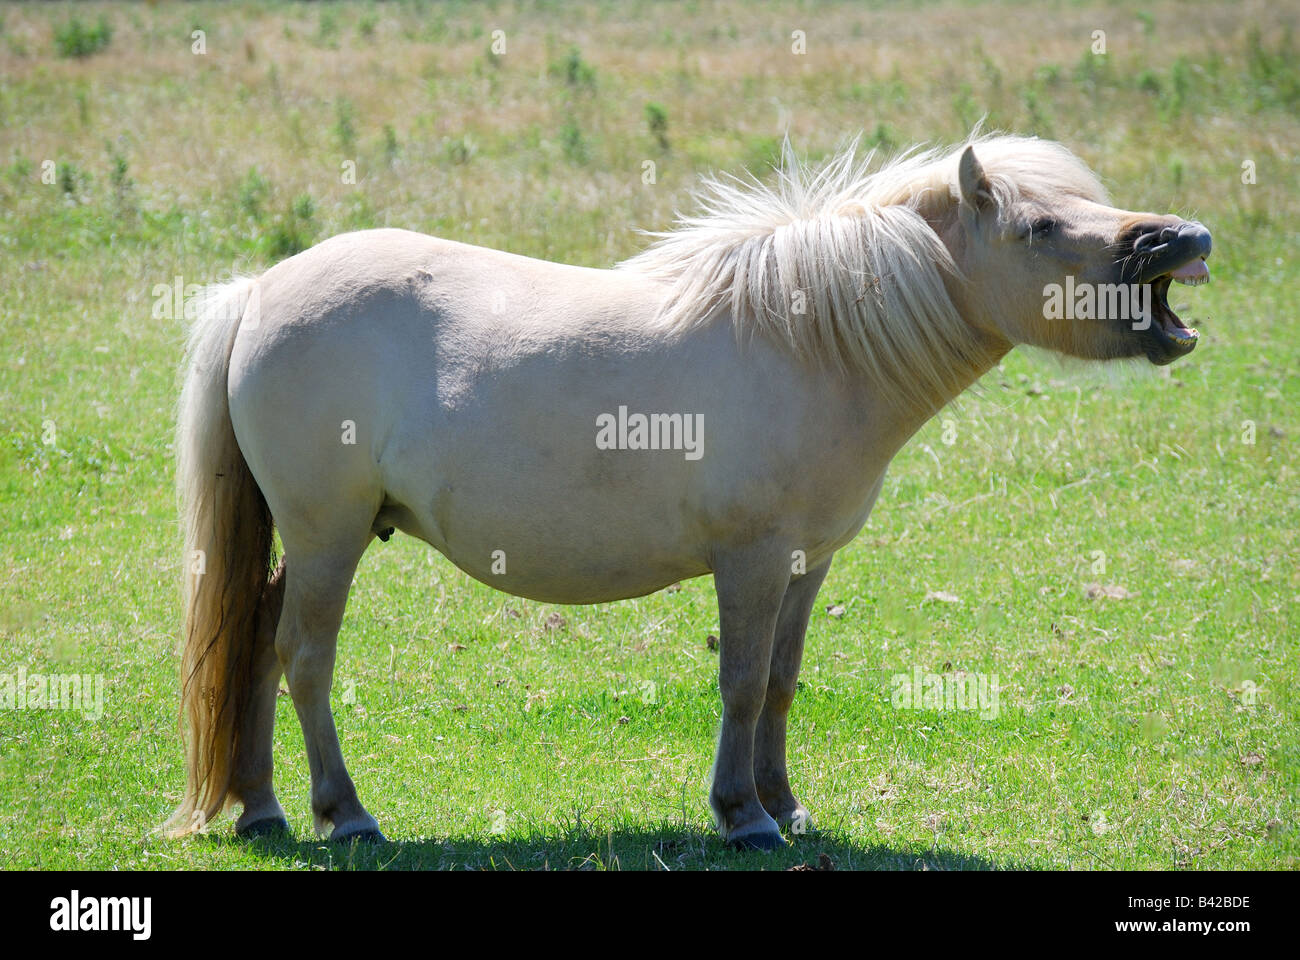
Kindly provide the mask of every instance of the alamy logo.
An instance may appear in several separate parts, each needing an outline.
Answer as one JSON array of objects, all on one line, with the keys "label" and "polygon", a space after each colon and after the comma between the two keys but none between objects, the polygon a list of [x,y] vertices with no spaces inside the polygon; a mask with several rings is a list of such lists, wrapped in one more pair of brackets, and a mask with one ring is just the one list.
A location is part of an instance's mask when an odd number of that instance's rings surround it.
[{"label": "alamy logo", "polygon": [[1107,284],[1075,283],[1073,275],[1066,275],[1065,284],[1048,284],[1043,289],[1044,302],[1043,315],[1045,319],[1089,320],[1094,319],[1131,321],[1135,330],[1143,330],[1151,325],[1152,291],[1150,284]]},{"label": "alamy logo", "polygon": [[0,710],[80,710],[88,719],[97,720],[103,715],[104,689],[104,675],[95,675],[30,673],[22,666],[15,675],[7,673],[0,674]]},{"label": "alamy logo", "polygon": [[891,678],[892,694],[891,701],[894,708],[942,711],[968,710],[977,711],[982,719],[996,719],[1000,713],[998,676],[980,673],[962,673],[952,676],[924,672],[920,666],[915,666],[911,674],[904,673],[894,674]]},{"label": "alamy logo", "polygon": [[602,450],[684,450],[685,460],[699,460],[703,455],[703,414],[629,414],[627,406],[619,406],[617,415],[605,412],[596,417],[597,432],[596,447]]},{"label": "alamy logo", "polygon": [[151,935],[151,897],[81,897],[78,890],[73,889],[69,897],[56,897],[51,902],[50,930],[61,932],[94,931],[130,931],[134,940],[148,940]]},{"label": "alamy logo", "polygon": [[171,283],[156,283],[152,289],[153,304],[151,312],[152,319],[195,321],[203,309],[215,320],[230,322],[240,322],[242,326],[254,328],[259,327],[260,309],[260,285],[256,283],[249,284],[245,297],[226,296],[208,299],[208,286],[197,283],[185,283],[182,276],[176,274]]}]

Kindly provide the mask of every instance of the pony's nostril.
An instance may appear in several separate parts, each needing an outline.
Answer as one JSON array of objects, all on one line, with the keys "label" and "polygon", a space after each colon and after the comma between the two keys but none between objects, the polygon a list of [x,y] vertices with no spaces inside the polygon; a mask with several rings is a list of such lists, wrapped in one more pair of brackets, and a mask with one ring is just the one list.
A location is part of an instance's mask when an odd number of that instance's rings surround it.
[{"label": "pony's nostril", "polygon": [[1159,242],[1163,242],[1162,235],[1153,232],[1140,235],[1134,242],[1134,252],[1140,253],[1149,249],[1154,246]]},{"label": "pony's nostril", "polygon": [[1134,252],[1139,254],[1149,252],[1158,247],[1162,247],[1177,240],[1186,224],[1181,224],[1176,226],[1157,227],[1148,232],[1139,235],[1134,242],[1133,248]]}]

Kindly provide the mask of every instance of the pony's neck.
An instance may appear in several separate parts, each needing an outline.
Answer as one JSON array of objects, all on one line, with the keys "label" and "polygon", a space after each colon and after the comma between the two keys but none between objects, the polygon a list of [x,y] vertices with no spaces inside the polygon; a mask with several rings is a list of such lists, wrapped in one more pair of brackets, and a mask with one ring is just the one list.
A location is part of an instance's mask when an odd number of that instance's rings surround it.
[{"label": "pony's neck", "polygon": [[[884,407],[890,411],[886,436],[881,439],[896,453],[919,429],[1001,361],[1012,348],[1012,344],[1000,338],[976,333],[977,348],[960,360],[955,360],[950,368],[951,379],[949,388],[944,395],[933,394],[921,399],[901,399],[894,395]],[[874,410],[881,410],[879,386],[868,389],[868,402]]]}]

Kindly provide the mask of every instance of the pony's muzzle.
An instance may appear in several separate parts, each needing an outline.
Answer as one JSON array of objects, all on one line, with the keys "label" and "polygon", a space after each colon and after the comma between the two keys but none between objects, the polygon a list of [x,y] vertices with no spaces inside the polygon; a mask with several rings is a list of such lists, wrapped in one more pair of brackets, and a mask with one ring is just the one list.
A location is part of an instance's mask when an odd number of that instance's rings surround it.
[{"label": "pony's muzzle", "polygon": [[1173,224],[1155,225],[1138,233],[1132,243],[1130,263],[1141,266],[1135,279],[1139,282],[1148,282],[1156,276],[1188,263],[1205,260],[1212,252],[1212,237],[1209,230],[1197,221],[1179,221]]},{"label": "pony's muzzle", "polygon": [[1194,349],[1199,339],[1198,331],[1184,323],[1167,301],[1171,283],[1198,285],[1208,282],[1210,273],[1206,260],[1212,249],[1212,235],[1201,223],[1172,217],[1153,217],[1132,223],[1116,240],[1119,280],[1121,284],[1140,285],[1149,293],[1150,312],[1144,326],[1133,326],[1141,349],[1153,364],[1166,364]]}]

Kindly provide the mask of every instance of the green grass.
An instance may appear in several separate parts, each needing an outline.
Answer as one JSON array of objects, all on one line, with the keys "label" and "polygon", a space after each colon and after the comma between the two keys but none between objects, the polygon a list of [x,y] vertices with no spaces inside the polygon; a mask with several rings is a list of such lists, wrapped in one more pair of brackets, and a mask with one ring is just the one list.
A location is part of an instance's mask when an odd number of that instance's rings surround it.
[{"label": "green grass", "polygon": [[106,18],[101,17],[94,26],[87,26],[75,16],[54,30],[55,47],[61,57],[87,57],[106,48],[112,38],[112,31]]},{"label": "green grass", "polygon": [[[58,57],[53,37],[75,10],[60,4],[9,8],[0,37],[0,573],[0,672],[104,674],[104,715],[0,710],[0,868],[779,868],[829,857],[839,868],[1292,868],[1300,863],[1297,823],[1297,420],[1300,86],[1289,12],[1271,4],[1147,4],[1141,18],[1116,5],[1061,4],[1050,17],[1004,5],[940,3],[890,8],[685,5],[664,33],[646,30],[630,4],[608,0],[591,9],[427,4],[77,6],[86,23],[106,17],[113,41],[90,58]],[[154,287],[261,269],[295,249],[348,228],[399,225],[534,256],[605,266],[642,244],[632,228],[662,229],[700,171],[762,165],[785,130],[814,157],[856,132],[887,148],[959,136],[984,112],[992,126],[1059,137],[1104,175],[1119,206],[1196,215],[1215,231],[1214,283],[1174,299],[1205,337],[1193,356],[1168,369],[1100,368],[1018,352],[918,435],[896,459],[868,528],[838,556],[814,614],[790,735],[791,780],[821,829],[775,855],[729,853],[708,828],[706,789],[718,719],[715,594],[706,578],[648,598],[592,608],[555,608],[496,594],[409,538],[374,545],[359,569],[340,643],[333,704],[346,757],[363,800],[395,844],[353,849],[311,840],[306,760],[290,700],[281,698],[276,737],[277,787],[299,840],[236,842],[226,817],[206,836],[170,843],[151,833],[177,802],[183,774],[175,721],[180,559],[169,442],[182,324],[153,316]],[[915,669],[998,675],[1000,715],[894,708],[890,677]],[[1090,583],[1126,588],[1127,599],[1088,598]],[[808,31],[808,55],[789,54],[793,28]],[[1096,28],[1108,30],[1106,58],[1087,52]],[[208,55],[189,53],[194,27],[207,30]],[[507,53],[488,51],[496,28],[507,31]],[[356,183],[341,181],[342,161],[356,160]],[[656,184],[642,182],[642,161],[656,162]]]}]

